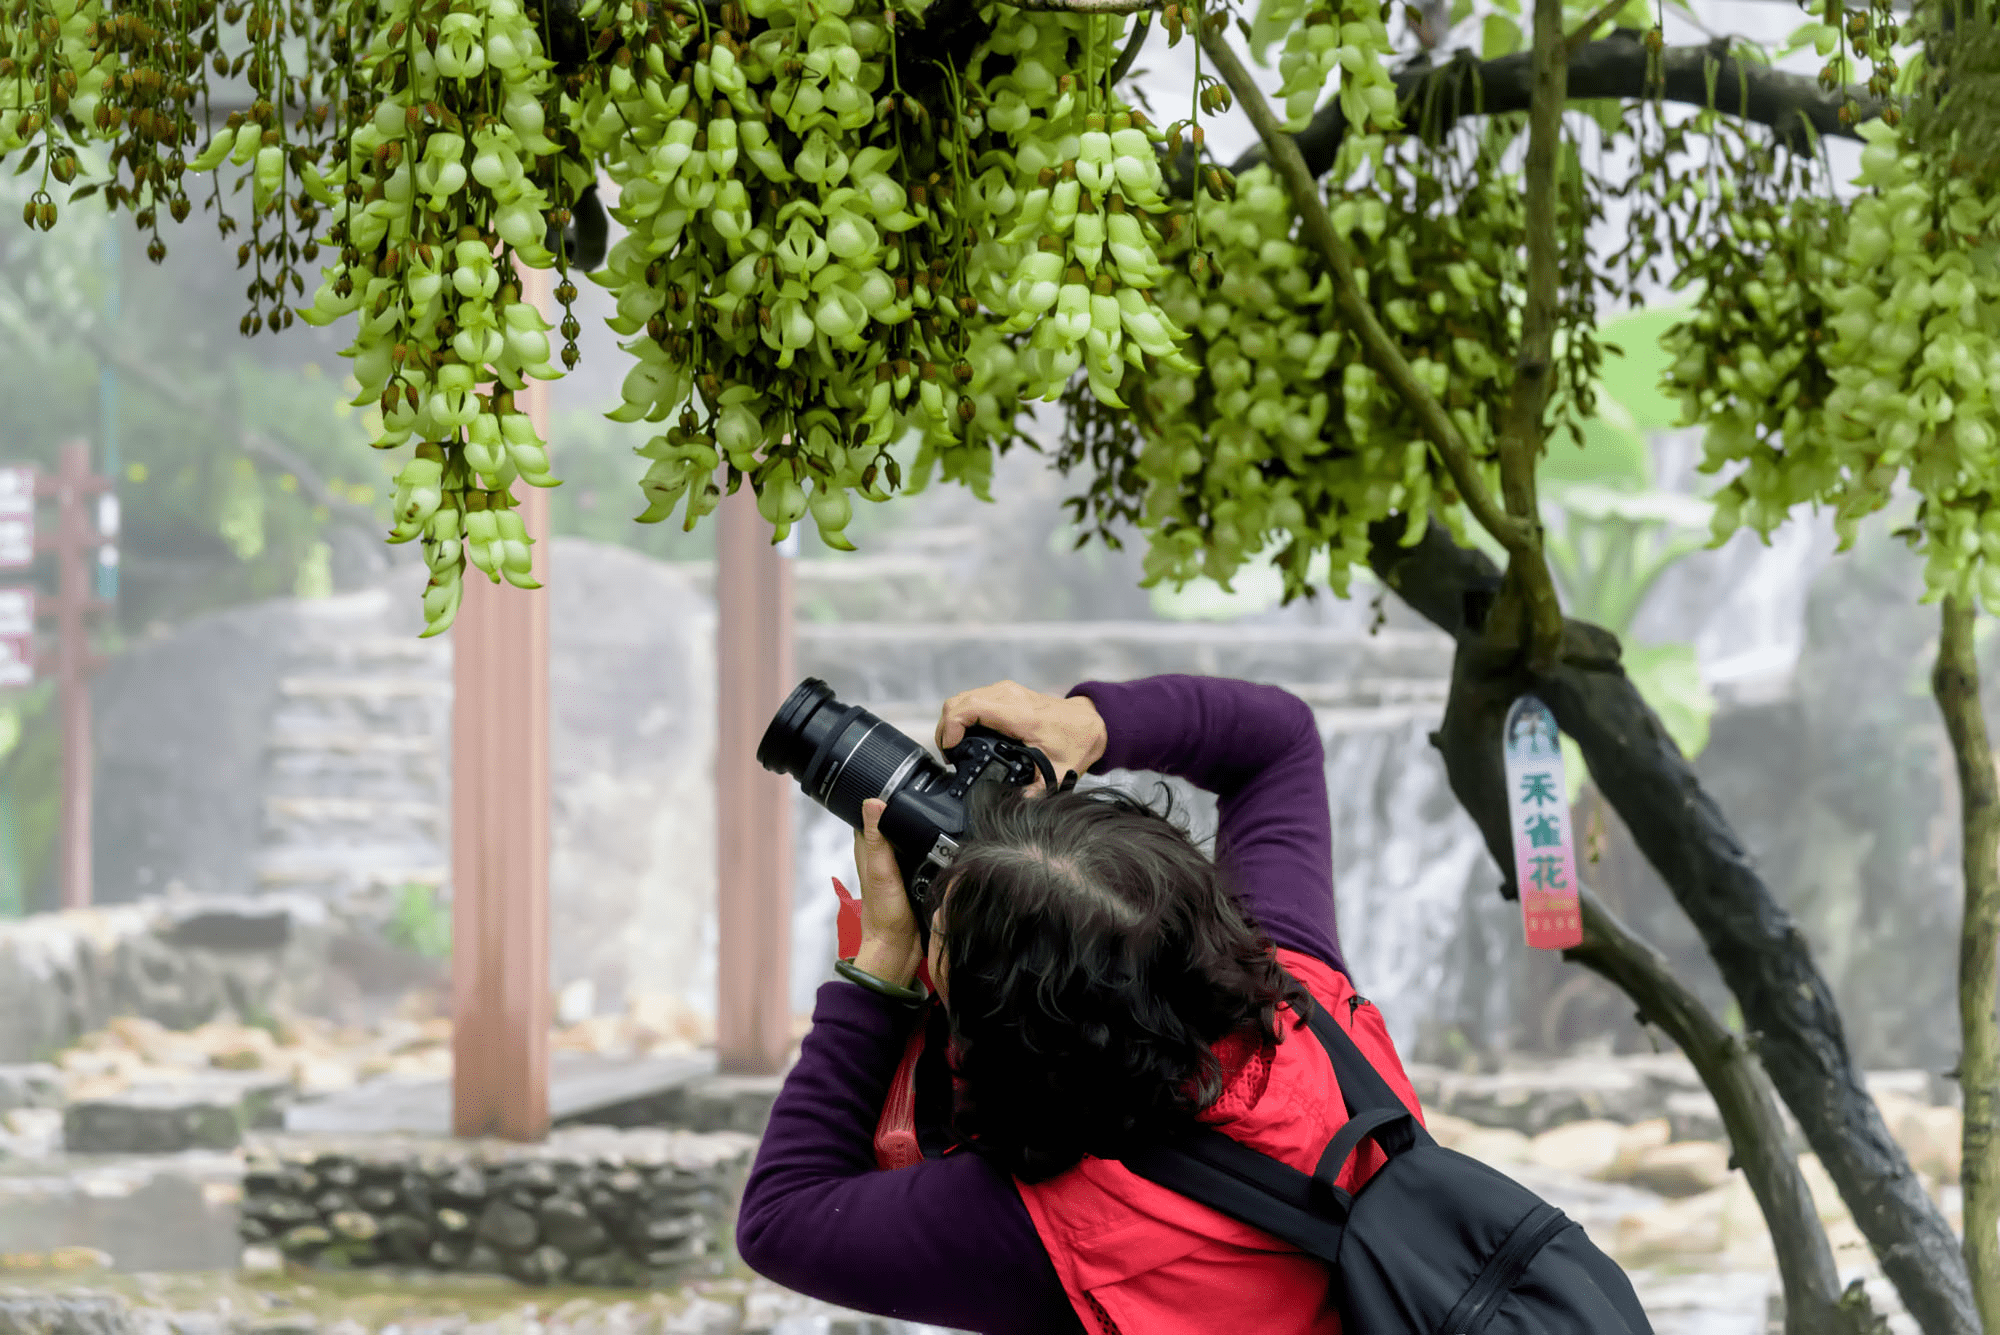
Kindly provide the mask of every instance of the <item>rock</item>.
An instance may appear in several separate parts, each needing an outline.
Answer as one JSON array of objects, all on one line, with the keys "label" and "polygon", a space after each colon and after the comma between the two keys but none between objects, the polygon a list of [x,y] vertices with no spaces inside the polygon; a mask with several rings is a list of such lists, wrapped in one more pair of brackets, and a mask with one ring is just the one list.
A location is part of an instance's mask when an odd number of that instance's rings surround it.
[{"label": "rock", "polygon": [[1457,1149],[1464,1137],[1477,1129],[1475,1124],[1466,1119],[1442,1112],[1425,1109],[1425,1127],[1442,1148]]},{"label": "rock", "polygon": [[243,1207],[246,1218],[255,1218],[277,1227],[284,1227],[317,1220],[318,1212],[306,1203],[291,1197],[259,1194],[247,1198]]},{"label": "rock", "polygon": [[1629,1178],[1631,1183],[1670,1197],[1692,1197],[1722,1187],[1730,1178],[1730,1152],[1727,1146],[1712,1142],[1675,1142],[1649,1148],[1640,1153]]},{"label": "rock", "polygon": [[351,1160],[339,1155],[327,1155],[316,1159],[313,1164],[313,1170],[323,1182],[330,1186],[343,1189],[352,1188],[359,1183],[359,1171]]},{"label": "rock", "polygon": [[484,1177],[477,1171],[469,1166],[460,1165],[453,1170],[438,1185],[438,1194],[445,1200],[462,1204],[475,1204],[485,1201],[487,1194],[487,1185]]},{"label": "rock", "polygon": [[1666,1145],[1672,1140],[1671,1124],[1668,1118],[1656,1118],[1624,1128],[1619,1141],[1618,1152],[1612,1165],[1603,1175],[1606,1181],[1628,1182],[1644,1153],[1656,1147]]},{"label": "rock", "polygon": [[428,1254],[431,1265],[436,1269],[444,1271],[453,1271],[466,1268],[468,1249],[462,1242],[439,1239],[431,1244]]},{"label": "rock", "polygon": [[1902,1148],[1916,1170],[1939,1184],[1955,1184],[1959,1181],[1962,1158],[1962,1112],[1954,1107],[1933,1107],[1901,1094],[1877,1094],[1877,1102],[1892,1136]]},{"label": "rock", "polygon": [[1712,1141],[1724,1139],[1726,1133],[1718,1108],[1711,1095],[1704,1091],[1684,1091],[1671,1094],[1666,1098],[1665,1107],[1673,1141]]},{"label": "rock", "polygon": [[446,1207],[438,1210],[436,1216],[439,1226],[448,1233],[465,1233],[471,1226],[471,1220],[467,1215],[460,1211]]},{"label": "rock", "polygon": [[384,1252],[399,1260],[414,1262],[423,1259],[429,1252],[433,1229],[422,1219],[409,1214],[398,1214],[382,1219],[379,1245]]},{"label": "rock", "polygon": [[539,1235],[535,1218],[525,1211],[504,1202],[492,1202],[481,1215],[477,1231],[477,1239],[507,1253],[523,1253],[535,1247]]},{"label": "rock", "polygon": [[570,1271],[570,1279],[578,1285],[615,1287],[631,1286],[641,1282],[643,1270],[636,1260],[628,1256],[612,1253],[586,1256],[576,1261]]},{"label": "rock", "polygon": [[1631,1124],[1652,1115],[1669,1088],[1677,1086],[1677,1079],[1632,1062],[1571,1060],[1486,1074],[1468,1074],[1412,1062],[1405,1065],[1425,1109],[1450,1113],[1484,1126],[1512,1129],[1531,1136],[1574,1120],[1603,1119]]},{"label": "rock", "polygon": [[547,1245],[542,1245],[525,1254],[511,1258],[507,1265],[507,1273],[525,1283],[540,1285],[550,1284],[562,1277],[568,1266],[568,1259],[560,1249]]},{"label": "rock", "polygon": [[709,1227],[709,1220],[699,1214],[683,1214],[650,1218],[640,1226],[639,1236],[655,1247],[661,1244],[678,1243],[700,1235]]},{"label": "rock", "polygon": [[474,1243],[465,1254],[459,1268],[468,1274],[505,1274],[506,1257],[486,1243]]},{"label": "rock", "polygon": [[1625,1129],[1620,1123],[1603,1120],[1588,1120],[1566,1124],[1542,1133],[1530,1142],[1528,1160],[1544,1167],[1584,1177],[1597,1178],[1606,1174],[1617,1161]]},{"label": "rock", "polygon": [[341,1239],[354,1242],[365,1242],[374,1240],[381,1231],[378,1221],[370,1214],[356,1210],[347,1210],[332,1214],[328,1221],[333,1232]]},{"label": "rock", "polygon": [[284,1253],[278,1246],[254,1245],[243,1248],[238,1267],[247,1274],[266,1274],[281,1273],[285,1266]]},{"label": "rock", "polygon": [[1530,1142],[1528,1137],[1518,1131],[1504,1128],[1478,1127],[1463,1136],[1455,1147],[1458,1152],[1488,1165],[1498,1167],[1525,1162],[1530,1158]]},{"label": "rock", "polygon": [[317,1335],[319,1328],[319,1320],[313,1313],[294,1311],[276,1313],[255,1318],[243,1324],[241,1328],[242,1335]]},{"label": "rock", "polygon": [[1775,1270],[1775,1252],[1766,1220],[1746,1177],[1736,1173],[1724,1190],[1722,1214],[1722,1234],[1725,1260],[1732,1268]]},{"label": "rock", "polygon": [[511,1193],[525,1193],[529,1199],[539,1199],[554,1191],[559,1184],[556,1165],[540,1160],[531,1160],[506,1166],[496,1177],[498,1188]]},{"label": "rock", "polygon": [[44,1293],[18,1289],[0,1289],[0,1335],[132,1335],[135,1329],[132,1313],[123,1298],[113,1293],[86,1291]]},{"label": "rock", "polygon": [[1815,1153],[1799,1155],[1798,1166],[1813,1198],[1816,1212],[1821,1221],[1830,1224],[1850,1218],[1850,1214],[1837,1186]]},{"label": "rock", "polygon": [[394,1187],[378,1186],[364,1187],[356,1193],[356,1201],[361,1208],[378,1212],[390,1210],[398,1203],[399,1193]]},{"label": "rock", "polygon": [[282,1249],[289,1254],[312,1251],[325,1247],[333,1241],[332,1234],[324,1227],[312,1223],[295,1227],[286,1232],[280,1242]]},{"label": "rock", "polygon": [[61,1151],[63,1112],[59,1107],[24,1107],[14,1109],[0,1116],[0,1127],[4,1127],[5,1136],[0,1136],[0,1145],[25,1158],[47,1158]]},{"label": "rock", "polygon": [[702,1296],[693,1296],[680,1309],[666,1317],[660,1327],[660,1335],[736,1335],[741,1329],[741,1318],[736,1308]]},{"label": "rock", "polygon": [[61,1075],[56,1067],[43,1063],[0,1063],[0,1115],[19,1109],[61,1109],[65,1100]]},{"label": "rock", "polygon": [[570,1198],[558,1196],[543,1203],[538,1215],[542,1237],[549,1243],[571,1257],[585,1257],[601,1251],[609,1241],[606,1231],[584,1205]]},{"label": "rock", "polygon": [[64,1113],[63,1135],[65,1148],[71,1153],[162,1154],[198,1149],[229,1150],[242,1142],[243,1122],[239,1101],[212,1094],[156,1089],[134,1090],[117,1098],[88,1100],[73,1104]]},{"label": "rock", "polygon": [[1646,1265],[1682,1257],[1711,1254],[1723,1249],[1723,1219],[1730,1188],[1719,1187],[1692,1197],[1669,1202],[1654,1209],[1627,1215],[1618,1221],[1611,1249],[1619,1263],[1629,1267]]},{"label": "rock", "polygon": [[312,1204],[317,1213],[329,1216],[353,1210],[356,1206],[353,1198],[347,1193],[339,1191],[328,1191],[318,1196]]}]

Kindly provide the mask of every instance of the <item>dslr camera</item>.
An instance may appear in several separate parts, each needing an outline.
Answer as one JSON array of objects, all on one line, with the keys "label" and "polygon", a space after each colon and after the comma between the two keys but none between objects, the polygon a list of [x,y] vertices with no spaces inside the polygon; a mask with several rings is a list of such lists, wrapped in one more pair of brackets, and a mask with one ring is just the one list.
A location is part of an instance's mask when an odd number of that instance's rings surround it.
[{"label": "dslr camera", "polygon": [[972,808],[989,790],[1026,787],[1040,774],[1052,790],[1057,779],[1044,752],[982,726],[971,726],[939,765],[924,748],[861,706],[841,704],[825,681],[809,677],[793,691],[769,724],[755,758],[765,769],[794,778],[809,797],[856,830],[863,828],[862,801],[875,797],[887,803],[879,827],[894,851],[923,942],[928,948],[933,890],[938,874],[949,867],[970,826]]}]

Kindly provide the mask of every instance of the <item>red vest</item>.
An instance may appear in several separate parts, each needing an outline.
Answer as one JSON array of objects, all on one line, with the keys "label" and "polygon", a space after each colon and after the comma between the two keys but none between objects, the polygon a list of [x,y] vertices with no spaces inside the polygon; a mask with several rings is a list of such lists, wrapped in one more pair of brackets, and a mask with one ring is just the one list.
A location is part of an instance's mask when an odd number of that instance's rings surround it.
[{"label": "red vest", "polygon": [[[1261,1335],[1339,1335],[1340,1323],[1330,1297],[1331,1270],[1288,1244],[1135,1175],[1117,1162],[1090,1158],[1043,1184],[1016,1184],[1072,1304],[1091,1335],[1178,1335],[1255,1330]],[[1225,1094],[1203,1118],[1240,1142],[1310,1174],[1325,1146],[1347,1117],[1328,1056],[1308,1031],[1292,1029],[1289,1009],[1275,1050],[1232,1037],[1216,1048],[1225,1070]],[[1421,1108],[1375,1007],[1349,1005],[1356,992],[1345,975],[1308,956],[1279,949],[1279,960],[1333,1015],[1401,1099],[1421,1118]],[[1338,1179],[1351,1192],[1386,1161],[1373,1141],[1365,1141]]]}]

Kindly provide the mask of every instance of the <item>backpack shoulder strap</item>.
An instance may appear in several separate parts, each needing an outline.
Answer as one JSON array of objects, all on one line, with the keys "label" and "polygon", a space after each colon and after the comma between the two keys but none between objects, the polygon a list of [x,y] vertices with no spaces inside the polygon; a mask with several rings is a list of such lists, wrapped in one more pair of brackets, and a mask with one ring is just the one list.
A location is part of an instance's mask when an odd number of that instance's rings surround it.
[{"label": "backpack shoulder strap", "polygon": [[[1385,1110],[1408,1115],[1408,1108],[1382,1077],[1351,1037],[1334,1019],[1327,1009],[1300,984],[1300,991],[1306,995],[1309,1008],[1306,1013],[1307,1025],[1326,1051],[1331,1061],[1342,1096],[1351,1117],[1358,1117],[1363,1111]],[[1429,1138],[1412,1115],[1410,1122],[1420,1143],[1429,1143]]]},{"label": "backpack shoulder strap", "polygon": [[1337,1185],[1337,1177],[1363,1139],[1371,1136],[1391,1156],[1415,1143],[1430,1143],[1430,1137],[1353,1041],[1308,992],[1307,1024],[1330,1057],[1350,1116],[1324,1149],[1310,1176],[1238,1142],[1207,1125],[1126,1154],[1120,1162],[1136,1174],[1242,1222],[1280,1238],[1332,1264],[1336,1258],[1353,1196]]},{"label": "backpack shoulder strap", "polygon": [[1158,1143],[1127,1153],[1120,1161],[1134,1173],[1245,1224],[1274,1235],[1327,1262],[1335,1262],[1345,1229],[1343,1208],[1338,1219],[1326,1217],[1317,1207],[1315,1178],[1236,1142],[1213,1128],[1202,1127],[1167,1142]]}]

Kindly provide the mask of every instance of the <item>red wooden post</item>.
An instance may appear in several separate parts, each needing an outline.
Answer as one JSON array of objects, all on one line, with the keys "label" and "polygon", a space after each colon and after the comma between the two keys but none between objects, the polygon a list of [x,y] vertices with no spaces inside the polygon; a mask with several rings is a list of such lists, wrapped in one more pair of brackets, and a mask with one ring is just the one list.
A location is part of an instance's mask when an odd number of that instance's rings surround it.
[{"label": "red wooden post", "polygon": [[86,496],[93,489],[88,444],[77,439],[62,446],[57,483],[58,634],[57,649],[58,701],[61,720],[63,761],[59,862],[63,908],[87,907],[92,901],[92,729],[88,678],[90,655],[86,617],[93,592],[89,557],[97,542],[86,508]]},{"label": "red wooden post", "polygon": [[765,1075],[781,1070],[790,1049],[789,958],[793,867],[791,821],[793,782],[756,764],[755,750],[775,711],[795,685],[791,562],[775,548],[747,483],[734,497],[724,497],[718,509],[716,574],[718,690],[717,781],[719,933],[717,1036],[719,1064],[724,1071]]},{"label": "red wooden post", "polygon": [[[550,860],[549,647],[548,592],[497,585],[468,567],[464,596],[454,627],[452,779],[453,1130],[458,1137],[497,1136],[519,1141],[542,1140],[549,1128],[548,1048],[552,1017],[549,981],[548,877]],[[535,544],[535,578],[548,583],[548,498],[543,490],[516,483],[520,514]],[[548,385],[533,381],[517,400],[546,440],[549,421]],[[523,297],[544,311],[549,305],[549,275],[523,268]]]}]

